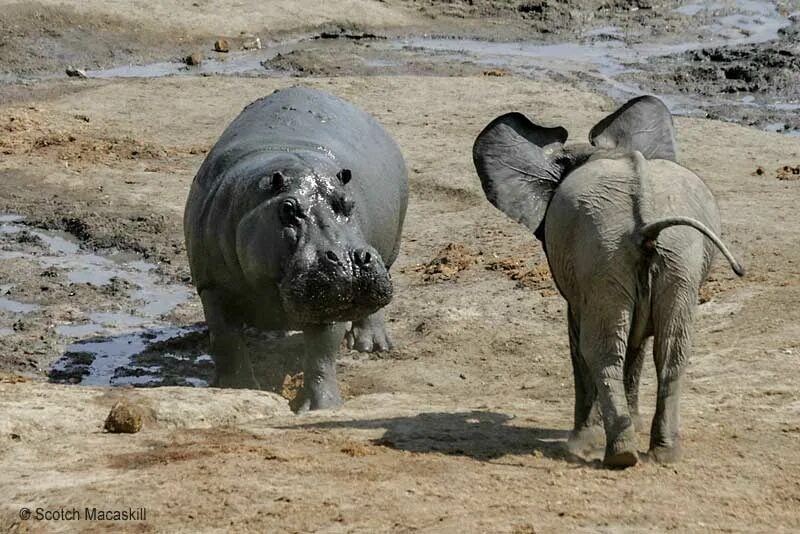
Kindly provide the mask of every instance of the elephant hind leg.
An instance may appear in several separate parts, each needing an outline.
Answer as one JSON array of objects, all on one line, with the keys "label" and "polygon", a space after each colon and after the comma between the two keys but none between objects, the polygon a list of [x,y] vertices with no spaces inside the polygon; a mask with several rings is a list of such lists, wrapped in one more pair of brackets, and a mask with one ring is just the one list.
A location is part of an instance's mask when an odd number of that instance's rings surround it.
[{"label": "elephant hind leg", "polygon": [[[631,322],[631,310],[623,308],[610,313],[608,309],[590,310],[582,316],[580,327],[580,350],[595,380],[595,385],[606,432],[606,445],[604,464],[610,467],[628,467],[637,464],[636,435],[628,406],[624,382],[624,365]],[[601,299],[596,297],[598,302],[608,303],[612,299]]]},{"label": "elephant hind leg", "polygon": [[579,453],[588,452],[595,448],[603,446],[602,420],[597,399],[597,392],[592,375],[580,351],[579,345],[580,339],[580,330],[578,322],[571,307],[568,312],[568,319],[570,350],[573,369],[575,395],[574,418],[574,425],[569,440],[568,446],[574,452]]},{"label": "elephant hind leg", "polygon": [[629,412],[632,420],[637,431],[643,427],[639,410],[639,388],[641,372],[644,360],[645,352],[645,342],[633,347],[629,342],[624,363],[624,383]]},{"label": "elephant hind leg", "polygon": [[691,310],[671,309],[660,310],[661,317],[655,317],[656,329],[654,343],[654,358],[658,382],[656,411],[651,425],[650,454],[657,462],[666,463],[677,461],[681,455],[679,431],[679,399],[683,374],[689,358],[692,343],[691,328]]}]

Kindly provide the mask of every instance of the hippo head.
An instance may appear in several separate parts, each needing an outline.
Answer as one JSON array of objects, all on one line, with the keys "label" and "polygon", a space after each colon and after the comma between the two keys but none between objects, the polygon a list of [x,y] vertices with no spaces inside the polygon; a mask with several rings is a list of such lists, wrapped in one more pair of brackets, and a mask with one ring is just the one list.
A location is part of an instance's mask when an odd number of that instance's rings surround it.
[{"label": "hippo head", "polygon": [[363,236],[358,219],[358,208],[350,194],[348,184],[354,178],[349,170],[331,165],[330,161],[313,161],[317,158],[287,154],[271,162],[267,174],[262,167],[258,188],[268,196],[241,221],[237,237],[237,251],[245,274],[252,285],[265,278],[276,284],[283,308],[292,322],[299,324],[320,324],[358,319],[374,312],[388,304],[392,296],[392,284],[386,267],[378,251],[368,244]]}]

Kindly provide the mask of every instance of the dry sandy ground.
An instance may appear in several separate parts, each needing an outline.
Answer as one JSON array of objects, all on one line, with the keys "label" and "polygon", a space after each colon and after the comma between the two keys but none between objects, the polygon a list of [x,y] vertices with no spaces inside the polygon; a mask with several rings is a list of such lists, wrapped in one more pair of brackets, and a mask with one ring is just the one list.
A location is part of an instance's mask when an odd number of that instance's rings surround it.
[{"label": "dry sandy ground", "polygon": [[[800,528],[800,461],[795,453],[800,432],[800,399],[796,385],[800,351],[798,241],[800,226],[792,215],[800,182],[776,181],[772,169],[800,158],[799,141],[713,121],[677,120],[680,160],[703,175],[717,195],[725,223],[725,239],[750,268],[748,278],[736,281],[723,263],[716,266],[697,320],[697,342],[682,406],[685,461],[669,468],[646,463],[621,473],[600,469],[596,461],[570,457],[562,448],[571,419],[572,395],[563,303],[544,278],[522,288],[501,269],[487,270],[492,261],[512,256],[533,269],[543,258],[532,238],[483,201],[469,156],[473,136],[496,114],[517,108],[548,122],[564,124],[578,140],[612,106],[605,99],[561,87],[512,78],[388,78],[304,79],[361,105],[388,127],[404,149],[411,171],[412,197],[402,254],[396,271],[397,297],[388,310],[398,350],[379,358],[342,357],[341,380],[350,400],[342,412],[300,417],[251,405],[220,418],[215,392],[192,391],[198,413],[151,421],[137,436],[102,434],[102,421],[113,400],[107,391],[6,380],[2,391],[2,525],[22,529],[67,529],[74,525],[18,521],[20,506],[146,506],[147,523],[121,525],[132,530],[242,528],[275,531],[443,531],[662,530],[791,531]],[[203,155],[191,153],[192,147],[209,145],[247,102],[286,84],[284,80],[184,79],[84,83],[28,109],[3,109],[3,116],[23,114],[39,128],[74,134],[75,142],[7,153],[0,188],[7,210],[46,217],[51,208],[83,216],[98,228],[120,228],[158,255],[173,255],[165,270],[179,277],[186,260],[171,247],[180,241],[180,218],[187,187]],[[431,259],[449,242],[461,243],[475,262],[448,280],[412,268]],[[69,143],[101,144],[111,135],[162,149],[143,161],[100,151],[68,151]],[[138,214],[164,221],[159,232],[136,231],[124,223]],[[180,412],[168,389],[129,392]],[[36,341],[19,334],[6,337],[6,350],[13,352]],[[196,300],[177,314],[187,323],[203,318]],[[65,340],[55,340],[40,362],[57,358]],[[81,297],[71,307],[95,306],[100,296]],[[63,303],[52,301],[50,321],[58,322]],[[648,368],[643,390],[653,392],[652,368]],[[25,132],[0,138],[22,143]],[[652,397],[646,394],[645,416],[652,414]],[[120,525],[87,524],[83,527],[118,529]],[[750,174],[760,165],[768,171],[760,177]]]},{"label": "dry sandy ground", "polygon": [[[572,415],[572,382],[563,302],[549,281],[542,252],[532,236],[497,212],[484,199],[471,162],[471,142],[483,126],[498,114],[516,109],[547,123],[565,125],[575,140],[584,140],[590,127],[615,106],[607,99],[553,83],[543,84],[513,76],[303,78],[302,83],[328,90],[372,112],[397,139],[407,159],[412,192],[401,255],[395,267],[396,298],[387,311],[397,349],[381,357],[342,353],[339,373],[347,404],[339,411],[294,417],[283,400],[272,393],[181,388],[107,389],[48,384],[40,380],[71,339],[56,335],[54,326],[82,319],[88,311],[133,305],[126,298],[89,285],[42,280],[40,267],[26,258],[0,261],[2,283],[14,283],[13,299],[43,306],[0,340],[0,527],[12,532],[68,531],[445,532],[551,532],[714,531],[791,532],[800,530],[800,394],[797,387],[800,356],[800,222],[795,215],[800,182],[775,179],[778,167],[800,164],[800,140],[715,121],[677,119],[679,160],[705,178],[720,203],[726,242],[750,270],[741,281],[719,260],[706,287],[696,322],[696,341],[682,402],[683,461],[667,467],[645,462],[624,472],[601,469],[596,455],[581,459],[566,452],[564,444]],[[226,124],[249,102],[291,82],[287,79],[189,77],[152,80],[52,80],[13,90],[26,97],[0,106],[0,213],[20,213],[35,221],[72,229],[88,248],[112,246],[145,254],[165,278],[178,283],[188,275],[181,226],[183,203],[195,170]],[[147,521],[125,523],[20,521],[19,508],[73,508],[147,509]],[[121,396],[143,406],[148,414],[143,431],[132,435],[105,434],[101,427],[111,405]],[[202,38],[204,18],[177,17],[160,3],[128,2],[126,9],[145,24],[162,16],[172,25],[195,25],[190,38]],[[416,13],[364,1],[356,12],[400,26]],[[179,326],[203,320],[195,298],[168,317]],[[648,361],[643,378],[643,417],[653,415],[654,371]],[[449,256],[462,271],[422,268],[452,242]],[[0,310],[0,328],[15,325],[16,317]],[[214,13],[218,3],[200,1],[199,9]],[[230,32],[252,29],[231,18]],[[187,0],[179,9],[199,8]]]}]

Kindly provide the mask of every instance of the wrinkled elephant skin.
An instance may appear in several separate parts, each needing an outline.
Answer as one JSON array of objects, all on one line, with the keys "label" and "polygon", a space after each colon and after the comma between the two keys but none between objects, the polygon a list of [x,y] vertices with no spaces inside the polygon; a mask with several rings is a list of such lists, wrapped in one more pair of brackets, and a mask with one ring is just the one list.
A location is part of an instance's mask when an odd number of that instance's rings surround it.
[{"label": "wrinkled elephant skin", "polygon": [[712,194],[697,175],[677,163],[671,114],[660,100],[646,95],[632,100],[592,128],[589,144],[565,145],[568,135],[566,129],[540,127],[519,113],[510,113],[493,120],[475,140],[473,156],[487,199],[510,217],[531,229],[543,244],[556,285],[568,303],[568,328],[575,383],[575,411],[571,444],[579,449],[588,445],[603,424],[606,442],[604,463],[610,467],[628,467],[638,462],[635,430],[638,420],[638,387],[645,342],[652,335],[658,383],[656,412],[651,425],[650,455],[658,461],[675,461],[679,456],[679,400],[682,378],[692,347],[692,324],[699,288],[707,276],[716,250],[720,250],[740,277],[745,272],[719,239],[720,217]]}]

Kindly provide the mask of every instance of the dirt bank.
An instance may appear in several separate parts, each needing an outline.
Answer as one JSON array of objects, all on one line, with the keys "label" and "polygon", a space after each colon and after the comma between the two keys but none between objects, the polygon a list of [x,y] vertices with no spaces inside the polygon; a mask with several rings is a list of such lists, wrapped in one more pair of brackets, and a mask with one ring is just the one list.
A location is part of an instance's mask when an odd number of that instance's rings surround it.
[{"label": "dirt bank", "polygon": [[[395,274],[398,293],[388,312],[397,350],[378,357],[343,353],[339,372],[350,411],[196,433],[150,425],[133,438],[116,437],[97,432],[109,402],[63,429],[61,416],[43,417],[33,431],[16,411],[52,406],[48,392],[65,386],[7,382],[1,385],[10,425],[3,447],[5,525],[17,523],[15,508],[27,504],[56,506],[102,500],[100,495],[119,495],[110,505],[148,505],[161,529],[180,526],[278,528],[303,531],[334,523],[355,530],[448,529],[466,521],[478,530],[578,528],[737,529],[743,525],[798,528],[795,447],[799,422],[793,376],[800,347],[795,304],[800,296],[797,241],[800,228],[790,216],[798,182],[777,180],[772,170],[800,156],[798,141],[721,122],[678,119],[680,160],[703,175],[718,196],[725,227],[724,237],[749,268],[749,277],[736,281],[725,265],[717,264],[697,321],[697,341],[683,406],[686,461],[671,469],[645,465],[623,473],[592,469],[593,463],[570,463],[562,445],[573,407],[563,301],[545,286],[519,284],[502,265],[525,265],[524,273],[543,261],[540,250],[525,230],[510,223],[483,200],[468,157],[473,137],[490,118],[509,109],[529,110],[547,122],[565,124],[576,139],[584,138],[591,124],[613,107],[608,100],[562,86],[537,84],[519,77],[457,77],[309,78],[303,81],[350,99],[376,115],[403,145],[411,174],[412,198],[402,251]],[[98,149],[78,152],[33,143],[5,157],[0,193],[2,211],[25,214],[33,221],[68,220],[77,240],[93,250],[103,243],[137,243],[169,283],[179,283],[186,272],[179,219],[189,181],[204,155],[191,147],[207,147],[244,104],[285,84],[283,80],[183,79],[89,82],[81,91],[37,102],[36,110],[5,109],[5,117],[29,112],[29,122],[100,147],[110,137],[135,140],[134,145],[152,147],[139,155]],[[3,311],[0,315],[5,370],[44,376],[69,343],[94,338],[56,334],[57,325],[84,323],[95,310],[137,312],[138,300],[111,286],[71,283],[64,273],[43,277],[34,257],[0,262],[10,287],[5,298],[41,307],[24,315]],[[437,276],[424,267],[450,242],[462,244],[463,269]],[[195,297],[159,320],[178,327],[203,319]],[[652,414],[653,370],[645,369],[645,416]],[[103,336],[122,336],[127,327],[111,324]]]},{"label": "dirt bank", "polygon": [[[19,43],[0,46],[0,66],[36,81],[3,85],[0,106],[0,426],[0,529],[20,532],[68,531],[75,523],[20,520],[20,508],[147,508],[147,521],[79,524],[83,530],[126,531],[182,530],[403,532],[698,531],[797,531],[800,527],[800,464],[795,453],[800,432],[800,395],[795,384],[800,353],[800,224],[796,212],[800,140],[716,120],[676,118],[680,162],[704,177],[720,204],[724,239],[749,270],[740,280],[719,260],[702,291],[681,414],[686,458],[669,468],[647,463],[622,472],[598,469],[601,449],[577,458],[564,446],[572,415],[572,381],[563,302],[551,285],[541,249],[525,229],[510,222],[484,200],[470,157],[474,137],[495,115],[514,110],[569,129],[573,141],[583,141],[595,122],[617,104],[564,74],[537,80],[451,52],[391,46],[391,39],[310,39],[327,25],[387,36],[441,28],[452,35],[541,35],[546,20],[554,29],[548,38],[630,21],[651,37],[682,39],[685,15],[673,13],[678,3],[615,2],[589,19],[588,2],[572,2],[573,23],[563,2],[347,2],[348,11],[296,2],[241,2],[243,11],[222,10],[216,1],[177,3],[101,2],[18,4],[1,23],[20,26]],[[174,388],[90,387],[63,384],[90,379],[120,384],[201,385],[210,373],[201,306],[190,285],[180,222],[190,181],[222,129],[250,101],[293,83],[309,84],[350,100],[377,116],[402,146],[410,173],[411,198],[400,256],[393,273],[397,294],[387,313],[396,349],[380,356],[341,352],[338,373],[347,404],[339,412],[290,415],[286,399],[267,392]],[[271,27],[288,33],[310,31],[308,44],[257,74],[200,76],[190,71],[158,79],[40,79],[74,57],[94,66],[178,56],[186,49],[158,36],[185,35],[187,44]],[[120,397],[142,408],[145,426],[135,435],[102,432],[105,416]],[[42,28],[54,27],[64,56],[34,54]],[[643,375],[643,417],[654,412],[655,375],[648,361]],[[635,43],[637,29],[620,36],[607,29],[581,40]],[[722,57],[745,64],[767,48],[747,45],[744,55],[724,47]],[[293,355],[298,338],[265,339]],[[296,387],[290,376],[281,389],[288,398]],[[43,10],[40,29],[28,8]],[[3,54],[17,44],[18,63]],[[78,23],[84,34],[67,32]]]}]

